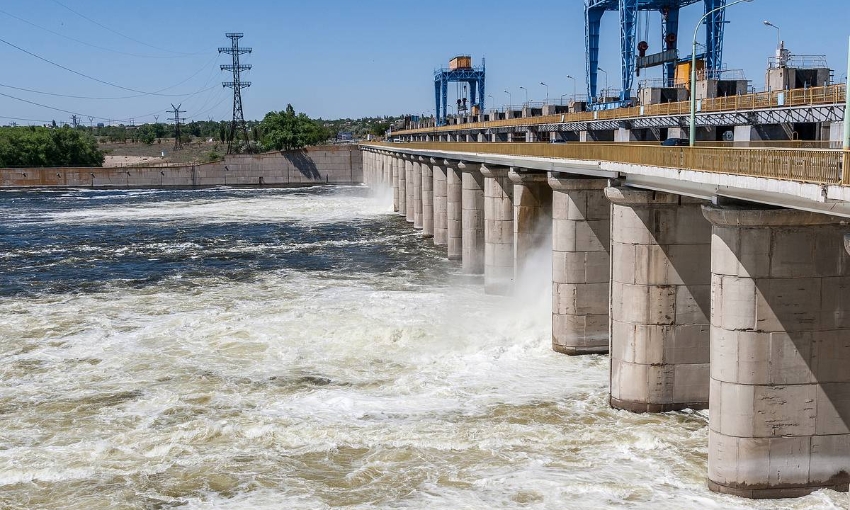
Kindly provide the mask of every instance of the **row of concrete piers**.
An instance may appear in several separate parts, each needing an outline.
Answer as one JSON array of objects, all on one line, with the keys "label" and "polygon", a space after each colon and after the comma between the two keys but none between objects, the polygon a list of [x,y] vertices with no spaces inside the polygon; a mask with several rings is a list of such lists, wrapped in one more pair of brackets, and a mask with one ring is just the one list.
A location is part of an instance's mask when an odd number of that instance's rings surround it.
[{"label": "row of concrete piers", "polygon": [[432,157],[370,146],[364,149],[364,180],[371,187],[393,186],[393,208],[436,244],[446,246],[448,259],[461,261],[464,273],[483,274],[486,293],[509,295],[522,281],[532,255],[544,250],[552,265],[552,346],[555,351],[570,355],[610,353],[610,405],[634,413],[710,408],[708,484],[712,490],[752,498],[795,497],[825,487],[846,491],[850,480],[850,244],[849,228],[840,217],[752,204],[712,202],[669,193],[620,186],[616,180],[475,162],[455,153],[445,157]]}]

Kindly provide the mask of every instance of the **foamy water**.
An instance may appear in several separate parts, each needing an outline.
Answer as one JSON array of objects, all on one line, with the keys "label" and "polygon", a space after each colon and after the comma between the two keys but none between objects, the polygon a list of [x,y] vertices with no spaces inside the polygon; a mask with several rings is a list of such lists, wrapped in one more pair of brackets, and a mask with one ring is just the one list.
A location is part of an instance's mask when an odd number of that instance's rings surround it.
[{"label": "foamy water", "polygon": [[542,277],[517,298],[485,296],[480,278],[468,277],[397,216],[388,213],[387,199],[372,199],[362,187],[285,190],[0,192],[0,508],[410,508],[485,509],[492,508],[801,509],[842,508],[847,496],[826,490],[792,501],[751,501],[710,493],[706,487],[707,413],[630,414],[607,406],[608,357],[567,357],[550,351],[548,283]]}]

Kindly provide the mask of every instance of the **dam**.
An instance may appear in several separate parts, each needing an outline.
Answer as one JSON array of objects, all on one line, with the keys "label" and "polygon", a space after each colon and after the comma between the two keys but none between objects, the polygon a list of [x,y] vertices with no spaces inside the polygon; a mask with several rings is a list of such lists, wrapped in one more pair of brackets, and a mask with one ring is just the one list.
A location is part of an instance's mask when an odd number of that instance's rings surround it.
[{"label": "dam", "polygon": [[850,476],[850,376],[842,364],[850,357],[850,279],[848,189],[842,151],[778,149],[691,148],[606,144],[408,142],[363,144],[364,178],[371,187],[392,189],[393,209],[434,245],[445,245],[447,258],[460,260],[463,273],[482,274],[485,293],[508,295],[521,284],[528,254],[542,246],[550,252],[552,300],[550,309],[552,350],[569,355],[609,353],[608,405],[637,414],[689,409],[709,409],[707,485],[713,491],[751,498],[797,497],[823,487],[846,491]]}]

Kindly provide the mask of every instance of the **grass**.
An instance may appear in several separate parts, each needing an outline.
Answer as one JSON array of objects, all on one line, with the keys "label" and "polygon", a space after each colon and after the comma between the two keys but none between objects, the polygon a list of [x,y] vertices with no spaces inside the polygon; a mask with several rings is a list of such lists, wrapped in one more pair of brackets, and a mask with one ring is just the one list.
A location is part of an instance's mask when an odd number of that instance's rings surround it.
[{"label": "grass", "polygon": [[[113,143],[107,142],[99,144],[99,148],[108,156],[144,156],[156,158],[155,163],[178,163],[207,162],[212,150],[223,156],[226,151],[226,145],[218,142],[195,141],[184,145],[181,150],[174,150],[174,138],[162,138],[160,143],[155,142],[149,145],[139,142]],[[165,150],[165,157],[161,158],[161,152]]]}]

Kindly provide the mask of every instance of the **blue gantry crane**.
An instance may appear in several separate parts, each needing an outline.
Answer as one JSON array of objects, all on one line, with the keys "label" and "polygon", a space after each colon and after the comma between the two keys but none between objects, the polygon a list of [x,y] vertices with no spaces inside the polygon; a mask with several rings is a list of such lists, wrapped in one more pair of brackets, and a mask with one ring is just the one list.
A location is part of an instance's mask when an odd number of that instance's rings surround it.
[{"label": "blue gantry crane", "polygon": [[485,98],[485,62],[483,58],[481,67],[473,67],[471,57],[467,55],[462,55],[450,59],[449,68],[436,69],[434,73],[435,97],[436,106],[435,110],[437,126],[445,125],[447,118],[447,110],[448,82],[457,82],[467,84],[469,88],[469,98],[458,98],[459,108],[471,106],[483,112],[483,102]]},{"label": "blue gantry crane", "polygon": [[[676,65],[679,60],[677,49],[679,17],[679,10],[683,7],[699,2],[703,2],[706,13],[725,5],[727,0],[585,0],[586,69],[589,100],[593,109],[621,107],[628,103],[636,71],[642,67],[649,67],[653,65],[663,65],[665,82],[669,84],[674,78]],[[619,11],[620,25],[622,89],[619,95],[619,101],[606,104],[593,104],[597,95],[597,81],[599,54],[599,42],[601,19],[605,11]],[[720,70],[722,66],[722,56],[725,9],[722,9],[706,18],[706,52],[700,57],[708,71]],[[636,28],[639,11],[659,11],[662,16],[664,51],[650,56],[643,55],[647,48],[646,40],[636,45]],[[636,49],[640,51],[642,57],[637,57]]]}]

